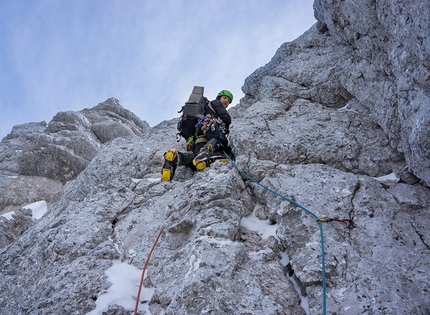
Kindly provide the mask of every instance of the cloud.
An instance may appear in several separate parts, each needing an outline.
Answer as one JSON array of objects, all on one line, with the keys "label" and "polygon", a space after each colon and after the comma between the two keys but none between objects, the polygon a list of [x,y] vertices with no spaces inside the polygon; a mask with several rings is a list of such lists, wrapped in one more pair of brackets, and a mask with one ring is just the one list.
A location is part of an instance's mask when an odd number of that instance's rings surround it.
[{"label": "cloud", "polygon": [[234,104],[243,96],[241,88],[246,77],[259,67],[267,63],[282,43],[294,40],[315,23],[311,0],[296,1],[276,0],[261,1],[245,0],[230,1],[222,0],[197,1],[193,0],[157,1],[75,1],[0,2],[0,9],[4,17],[0,22],[0,29],[4,30],[0,40],[0,109],[2,114],[0,120],[0,137],[6,136],[13,125],[33,121],[50,120],[58,111],[77,110],[94,106],[110,97],[117,97],[124,106],[152,125],[178,116],[177,111],[188,97],[194,85],[204,85],[207,98],[214,98],[220,89],[229,89],[235,96]]}]

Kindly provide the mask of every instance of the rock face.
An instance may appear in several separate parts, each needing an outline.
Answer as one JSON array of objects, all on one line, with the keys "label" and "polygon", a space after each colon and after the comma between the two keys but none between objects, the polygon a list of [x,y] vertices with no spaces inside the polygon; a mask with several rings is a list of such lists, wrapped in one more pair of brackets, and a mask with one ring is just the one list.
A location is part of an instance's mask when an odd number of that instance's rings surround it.
[{"label": "rock face", "polygon": [[123,108],[117,99],[111,98],[93,108],[75,112],[71,111],[58,113],[50,122],[31,123],[15,126],[10,133],[0,142],[0,191],[8,185],[14,176],[19,175],[37,176],[52,179],[64,183],[75,178],[89,163],[98,151],[102,147],[108,142],[118,137],[138,136],[143,134],[150,126],[130,111]]},{"label": "rock face", "polygon": [[59,200],[63,190],[63,185],[57,181],[42,177],[30,176],[18,176],[12,180],[11,183],[4,189],[0,192],[0,209],[6,212],[8,207],[18,207],[23,205],[32,203],[39,200],[44,200],[48,203],[54,203]]},{"label": "rock face", "polygon": [[[0,251],[0,308],[7,314],[85,314],[96,308],[96,301],[110,286],[105,272],[117,258],[141,269],[159,231],[163,232],[149,263],[144,285],[155,290],[147,306],[152,314],[306,314],[320,314],[326,301],[327,314],[429,314],[430,250],[430,192],[425,168],[428,125],[425,80],[428,58],[422,58],[428,50],[427,36],[416,37],[428,28],[428,15],[407,17],[415,11],[428,12],[428,7],[421,2],[364,3],[315,1],[315,12],[319,22],[294,42],[283,44],[270,62],[247,78],[243,89],[246,95],[230,112],[233,118],[230,141],[236,164],[218,162],[201,172],[179,167],[172,183],[159,181],[163,152],[175,146],[176,120],[170,120],[131,136],[116,138],[100,148],[92,159],[90,153],[97,146],[86,144],[73,150],[91,161],[78,176],[67,184],[61,197],[42,218],[29,225],[26,211],[18,212],[16,219],[28,223],[26,232],[2,218],[3,235],[18,239]],[[110,122],[95,123],[87,114],[63,114],[62,124],[50,123],[49,133],[64,135],[63,124],[70,130],[97,125],[92,130],[99,143],[112,138]],[[266,237],[242,225],[244,217],[265,220],[276,229],[276,237]],[[350,229],[341,222],[318,223],[315,219],[323,215],[330,218],[353,220],[356,226]],[[129,314],[131,310],[113,305],[105,314]],[[326,295],[323,286],[321,236],[324,240]],[[63,174],[71,174],[72,165],[67,163]],[[396,47],[403,38],[409,47]],[[409,87],[401,86],[402,79],[408,81]],[[127,134],[123,128],[115,134]],[[412,65],[409,58],[418,58]]]},{"label": "rock face", "polygon": [[42,122],[38,123],[31,123],[15,126],[12,130],[0,143],[0,168],[1,172],[0,181],[0,190],[1,190],[8,186],[14,177],[18,175],[18,159],[23,150],[36,142],[39,135],[43,132],[46,127],[46,122]]},{"label": "rock face", "polygon": [[396,144],[399,151],[404,153],[409,169],[417,176],[430,184],[430,42],[429,38],[430,12],[430,3],[426,1],[403,0],[399,1],[363,1],[358,7],[354,1],[315,0],[314,4],[315,16],[319,23],[318,28],[332,39],[334,45],[346,47],[348,51],[338,63],[338,78],[342,85],[368,109],[392,142],[393,148]]},{"label": "rock face", "polygon": [[[139,136],[149,129],[149,125],[131,112],[123,108],[117,99],[111,98],[90,109],[85,109],[78,112],[59,112],[48,125],[46,122],[24,124],[14,127],[10,133],[0,142],[0,214],[17,210],[22,206],[40,200],[44,200],[50,205],[59,200],[65,183],[75,178],[81,171],[85,169],[96,154],[106,143],[118,137]],[[0,248],[17,239],[13,237],[16,233],[8,234],[6,228],[2,228],[0,233],[10,235],[7,242],[0,242]],[[26,220],[15,220],[16,224],[26,222]],[[24,230],[29,226],[19,226],[19,230]]]},{"label": "rock face", "polygon": [[76,177],[89,163],[101,147],[109,141],[117,137],[123,137],[137,135],[141,135],[149,126],[128,110],[124,109],[116,99],[112,98],[91,109],[85,109],[79,112],[61,112],[57,114],[38,137],[37,142],[23,151],[18,158],[18,170],[19,174],[47,177],[64,183]]}]

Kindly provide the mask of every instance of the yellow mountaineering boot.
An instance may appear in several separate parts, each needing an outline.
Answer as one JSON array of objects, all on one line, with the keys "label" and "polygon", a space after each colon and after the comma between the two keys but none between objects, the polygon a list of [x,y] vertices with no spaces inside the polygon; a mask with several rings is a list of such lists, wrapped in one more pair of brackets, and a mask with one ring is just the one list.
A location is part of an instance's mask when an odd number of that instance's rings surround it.
[{"label": "yellow mountaineering boot", "polygon": [[178,164],[178,152],[176,148],[173,148],[165,153],[164,156],[164,163],[162,168],[161,175],[162,180],[168,181],[172,181],[176,168]]},{"label": "yellow mountaineering boot", "polygon": [[195,162],[196,169],[199,171],[201,171],[205,169],[206,167],[206,163],[203,161],[197,161],[199,162]]},{"label": "yellow mountaineering boot", "polygon": [[201,171],[205,169],[207,165],[206,162],[207,162],[209,157],[209,153],[206,151],[202,151],[193,159],[193,163],[198,171]]}]

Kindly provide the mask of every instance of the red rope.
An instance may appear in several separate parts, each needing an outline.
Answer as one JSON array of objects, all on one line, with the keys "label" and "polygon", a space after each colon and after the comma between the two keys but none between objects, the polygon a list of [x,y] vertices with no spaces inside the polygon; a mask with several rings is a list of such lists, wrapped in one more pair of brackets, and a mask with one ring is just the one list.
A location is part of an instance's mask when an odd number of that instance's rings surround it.
[{"label": "red rope", "polygon": [[351,229],[355,227],[354,221],[350,219],[346,219],[332,218],[327,217],[323,215],[324,216],[322,216],[318,218],[317,219],[318,222],[339,222],[343,223],[347,225],[347,227]]},{"label": "red rope", "polygon": [[[156,239],[150,251],[146,260],[143,268],[140,282],[137,296],[136,301],[135,309],[134,311],[134,315],[137,315],[141,291],[141,289],[143,285],[144,275],[151,256],[154,249],[163,231],[164,230],[160,230]],[[167,219],[170,215],[170,213],[169,213],[166,218]]]},{"label": "red rope", "polygon": [[346,224],[348,228],[352,229],[353,228],[355,227],[354,221],[349,219],[343,219],[333,218],[335,219],[331,219],[336,222],[340,222]]}]

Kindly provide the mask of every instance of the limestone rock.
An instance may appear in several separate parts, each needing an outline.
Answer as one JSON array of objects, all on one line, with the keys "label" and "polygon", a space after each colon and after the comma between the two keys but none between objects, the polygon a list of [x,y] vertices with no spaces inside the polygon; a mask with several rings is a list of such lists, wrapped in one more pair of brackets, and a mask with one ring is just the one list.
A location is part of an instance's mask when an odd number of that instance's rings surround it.
[{"label": "limestone rock", "polygon": [[32,212],[28,209],[16,208],[18,209],[14,209],[14,213],[12,215],[12,219],[7,219],[0,215],[0,248],[6,247],[8,245],[14,242],[30,227],[34,224],[32,217]]},{"label": "limestone rock", "polygon": [[47,125],[46,122],[24,124],[14,127],[12,132],[3,139],[0,145],[0,189],[11,183],[8,177],[19,174],[24,175],[46,177],[64,183],[73,179],[84,169],[102,146],[117,137],[122,137],[142,135],[150,126],[131,112],[122,107],[118,100],[111,98],[93,108],[75,112],[71,111],[58,113]]},{"label": "limestone rock", "polygon": [[[288,163],[294,164],[303,163],[323,163],[350,172],[372,176],[382,176],[404,168],[405,163],[402,155],[392,148],[387,137],[381,128],[366,115],[359,112],[357,102],[349,101],[347,110],[340,111],[301,99],[297,99],[287,111],[281,107],[284,103],[269,101],[258,101],[244,110],[246,99],[241,103],[236,111],[237,121],[232,127],[231,142],[235,150],[246,152],[247,156],[283,164]],[[250,133],[255,137],[249,138]]]},{"label": "limestone rock", "polygon": [[23,151],[34,144],[39,136],[45,129],[48,124],[44,121],[37,123],[36,122],[18,125],[13,127],[11,133],[2,139],[0,147],[0,168],[3,174],[8,175],[15,175],[19,173],[18,158]]},{"label": "limestone rock", "polygon": [[44,177],[28,176],[16,176],[7,187],[0,192],[0,215],[6,206],[20,206],[32,203],[40,200],[44,200],[48,203],[54,203],[59,200],[63,189],[63,185],[56,181]]},{"label": "limestone rock", "polygon": [[[378,313],[385,310],[395,313],[426,314],[430,300],[427,296],[425,283],[430,279],[422,273],[430,268],[428,257],[430,235],[425,227],[430,218],[429,209],[430,192],[427,188],[394,183],[388,187],[369,177],[350,174],[333,169],[324,165],[314,164],[310,165],[282,166],[275,172],[269,171],[261,183],[282,192],[288,192],[288,196],[318,216],[325,215],[330,218],[351,219],[355,222],[355,229],[348,229],[345,224],[338,222],[324,223],[325,263],[329,293],[327,302],[331,312],[354,314],[359,314],[364,311]],[[268,216],[274,217],[279,224],[278,235],[288,252],[292,269],[306,289],[310,303],[311,313],[320,313],[321,303],[319,299],[321,292],[321,258],[320,231],[314,217],[302,210],[292,206],[256,186],[258,199],[269,211]]]},{"label": "limestone rock", "polygon": [[380,1],[376,3],[367,0],[358,6],[352,1],[315,0],[314,4],[315,18],[324,25],[327,34],[337,45],[350,47],[352,53],[342,57],[342,70],[339,77],[345,88],[365,106],[369,108],[376,121],[384,130],[393,143],[399,146],[398,150],[404,152],[409,167],[415,175],[429,183],[430,177],[430,84],[428,79],[430,75],[430,43],[428,39],[428,30],[430,23],[430,3],[426,1],[405,0],[399,1]]},{"label": "limestone rock", "polygon": [[[62,153],[53,157],[73,155],[72,163],[59,164],[63,173],[47,177],[70,179],[60,198],[42,218],[34,222],[26,221],[27,213],[19,213],[21,224],[14,230],[13,221],[0,220],[0,241],[13,242],[0,250],[0,307],[4,313],[33,314],[85,314],[94,309],[99,298],[111,285],[105,272],[117,259],[142,269],[159,231],[161,235],[148,266],[144,286],[155,290],[146,306],[152,314],[306,314],[320,314],[326,301],[327,314],[429,314],[430,250],[430,191],[428,185],[428,126],[427,107],[428,17],[428,3],[423,1],[365,2],[317,0],[314,8],[319,22],[295,41],[283,44],[269,63],[248,76],[243,87],[246,96],[230,110],[233,119],[229,138],[236,164],[217,162],[200,173],[179,166],[172,182],[159,181],[163,153],[170,148],[184,145],[175,141],[176,119],[165,121],[150,129],[112,100],[99,106],[98,110],[60,113],[36,139],[34,150],[23,144],[33,131],[17,142],[27,152],[43,161],[43,150],[51,146]],[[245,217],[268,221],[277,234],[267,237],[241,224]],[[110,305],[107,314],[124,314],[131,311],[115,302]],[[16,175],[16,165],[2,158],[0,165],[8,165],[8,176]],[[124,119],[130,122],[116,129],[111,126]],[[90,137],[90,142],[77,142],[82,133]],[[326,273],[326,292],[323,296],[323,267]],[[316,220],[323,216],[336,220],[324,223]],[[15,179],[4,176],[3,187]]]},{"label": "limestone rock", "polygon": [[58,113],[49,124],[45,122],[23,124],[14,127],[11,132],[0,143],[0,214],[16,210],[26,204],[41,200],[45,200],[49,205],[58,201],[63,189],[63,184],[75,178],[89,163],[98,151],[108,142],[118,137],[127,137],[141,135],[149,129],[149,125],[131,112],[122,107],[118,100],[111,98],[91,109],[87,109],[77,112],[70,111]]},{"label": "limestone rock", "polygon": [[140,135],[148,129],[148,124],[142,121],[129,111],[124,109],[117,100],[112,98],[97,106],[92,109],[79,112],[62,112],[57,114],[48,125],[44,133],[39,136],[37,142],[30,148],[23,151],[18,160],[19,174],[47,177],[64,183],[76,177],[88,164],[102,146],[109,141],[117,137],[123,137],[135,135]]}]

